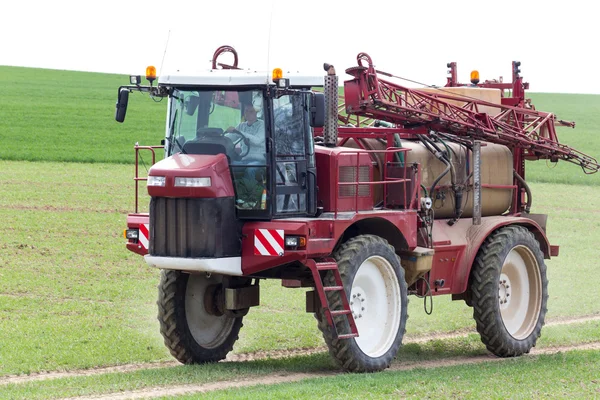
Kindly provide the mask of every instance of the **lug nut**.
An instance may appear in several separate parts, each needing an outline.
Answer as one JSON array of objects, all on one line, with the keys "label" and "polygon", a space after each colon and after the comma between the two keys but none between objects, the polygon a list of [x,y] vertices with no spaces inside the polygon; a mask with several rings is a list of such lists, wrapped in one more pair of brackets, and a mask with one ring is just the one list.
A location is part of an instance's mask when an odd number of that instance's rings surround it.
[{"label": "lug nut", "polygon": [[510,295],[510,293],[507,293],[506,296],[509,297]]},{"label": "lug nut", "polygon": [[353,294],[352,297],[355,298],[356,298],[356,294]]},{"label": "lug nut", "polygon": [[362,295],[359,293],[356,295],[360,297]]},{"label": "lug nut", "polygon": [[362,307],[362,311],[366,310],[364,309],[366,308]]},{"label": "lug nut", "polygon": [[350,305],[353,305],[353,302],[351,300]]}]

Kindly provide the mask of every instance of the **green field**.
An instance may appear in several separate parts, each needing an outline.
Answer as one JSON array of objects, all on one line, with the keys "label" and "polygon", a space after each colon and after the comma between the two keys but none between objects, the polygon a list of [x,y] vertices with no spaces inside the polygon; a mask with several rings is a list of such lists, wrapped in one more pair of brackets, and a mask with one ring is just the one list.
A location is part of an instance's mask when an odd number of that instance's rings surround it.
[{"label": "green field", "polygon": [[[3,118],[0,118],[0,141],[3,145],[0,151],[0,159],[5,160],[130,163],[134,160],[132,149],[136,142],[142,145],[159,145],[165,131],[166,100],[155,102],[146,95],[138,92],[131,93],[126,121],[122,125],[113,120],[118,86],[128,84],[128,76],[0,66],[0,85],[5,89],[0,101]],[[576,121],[576,128],[557,127],[560,142],[600,159],[600,141],[597,137],[600,124],[600,95],[544,94],[530,94],[537,110],[556,113],[558,119]],[[539,182],[592,185],[600,186],[600,176],[586,176],[578,166],[563,162],[554,164],[544,161],[535,161],[528,164],[528,179]]]},{"label": "green field", "polygon": [[[125,124],[114,122],[114,106],[118,85],[128,83],[124,76],[6,67],[0,67],[0,80],[6,93],[0,99],[0,143],[0,333],[0,376],[38,372],[171,360],[159,334],[155,302],[159,271],[147,267],[142,258],[125,250],[122,234],[127,213],[133,211],[133,143],[157,144],[163,136],[165,103],[156,103],[141,94],[132,95]],[[597,243],[600,226],[600,175],[584,176],[578,167],[560,162],[551,172],[544,161],[528,163],[528,176],[533,192],[533,212],[550,214],[548,233],[551,243],[561,245],[560,256],[548,262],[550,289],[548,320],[600,314],[599,291],[595,276],[600,265],[600,248]],[[182,367],[92,378],[76,378],[0,387],[0,398],[54,398],[89,393],[103,393],[159,385],[202,382],[245,374],[271,374],[277,371],[331,371],[333,367],[326,353],[284,361],[263,361],[196,367]],[[282,289],[277,282],[267,282],[262,288],[261,306],[252,310],[246,318],[235,353],[316,347],[324,345],[313,316],[304,312],[304,289]],[[477,397],[487,390],[508,397],[544,397],[548,393],[520,385],[516,376],[534,370],[541,381],[558,377],[561,368],[549,366],[568,362],[576,366],[565,379],[595,390],[584,371],[586,365],[598,369],[598,351],[504,363],[493,372],[495,378],[480,389],[470,386],[455,392],[456,397]],[[596,122],[600,123],[600,96],[536,94],[532,96],[538,110],[557,112],[559,118],[577,120],[577,129],[558,128],[563,142],[599,158],[600,142],[595,131]],[[442,296],[434,299],[434,315],[426,316],[421,299],[410,298],[407,340],[429,333],[474,330],[471,308]],[[465,365],[437,371],[387,372],[379,377],[361,377],[356,394],[361,397],[374,386],[383,388],[372,397],[392,396],[394,388],[380,381],[421,382],[424,389],[437,390],[452,376],[476,375],[483,380],[486,373]],[[438,341],[421,346],[407,345],[399,358],[413,360],[486,353],[476,334],[464,340]],[[546,327],[539,345],[548,346],[600,340],[597,323],[573,329],[565,327]],[[250,392],[257,397],[310,397],[324,391],[328,382],[309,382],[310,390],[302,383]],[[338,397],[350,396],[352,378],[335,378]],[[426,391],[408,383],[399,396],[426,397]],[[497,383],[512,379],[517,395],[495,390]],[[577,392],[564,389],[565,394],[587,397],[595,392],[579,388]],[[453,395],[446,386],[434,396]],[[243,396],[245,392],[224,392],[222,396]]]}]

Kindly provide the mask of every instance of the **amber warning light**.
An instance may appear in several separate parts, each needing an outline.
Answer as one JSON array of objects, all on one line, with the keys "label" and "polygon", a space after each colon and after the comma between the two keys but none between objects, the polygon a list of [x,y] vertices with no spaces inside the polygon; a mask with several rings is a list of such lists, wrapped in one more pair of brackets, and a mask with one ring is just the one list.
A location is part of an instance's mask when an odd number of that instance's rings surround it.
[{"label": "amber warning light", "polygon": [[283,72],[281,68],[274,68],[272,72],[272,80],[275,81],[279,80],[279,79],[283,78]]},{"label": "amber warning light", "polygon": [[470,75],[470,77],[471,83],[475,85],[479,83],[479,73],[477,70],[473,70]]},{"label": "amber warning light", "polygon": [[152,84],[155,79],[156,79],[156,68],[153,66],[148,66],[146,69],[146,79]]},{"label": "amber warning light", "polygon": [[284,79],[283,76],[283,72],[281,68],[274,68],[272,72],[272,79],[275,84],[280,88],[287,88],[289,85],[289,79]]}]

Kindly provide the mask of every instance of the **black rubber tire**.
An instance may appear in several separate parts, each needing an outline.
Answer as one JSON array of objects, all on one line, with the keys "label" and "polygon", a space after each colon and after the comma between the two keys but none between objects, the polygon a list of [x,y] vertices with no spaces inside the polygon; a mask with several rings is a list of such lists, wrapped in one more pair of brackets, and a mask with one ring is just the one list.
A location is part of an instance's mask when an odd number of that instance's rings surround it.
[{"label": "black rubber tire", "polygon": [[[242,317],[234,318],[224,315],[218,318],[225,318],[234,319],[228,332],[223,332],[224,338],[216,345],[212,347],[204,347],[198,343],[190,330],[186,313],[185,300],[190,274],[178,271],[168,270],[161,270],[161,282],[158,287],[158,319],[160,323],[160,330],[166,346],[174,357],[183,364],[198,364],[222,361],[232,349],[234,344],[238,338],[239,332],[242,326]],[[207,279],[205,275],[194,275],[195,279]],[[198,295],[202,300],[204,293]]]},{"label": "black rubber tire", "polygon": [[[384,354],[378,357],[372,357],[364,353],[356,342],[356,338],[342,339],[336,339],[322,308],[315,315],[318,321],[318,327],[321,331],[330,353],[336,364],[341,368],[350,372],[374,372],[388,368],[395,357],[402,343],[408,316],[407,309],[408,302],[405,275],[399,259],[391,245],[385,240],[375,235],[361,235],[350,239],[339,247],[334,254],[347,296],[350,299],[354,279],[360,267],[364,261],[373,256],[380,256],[389,262],[399,283],[401,304],[399,326],[395,338]],[[350,328],[346,316],[336,316],[334,319],[338,333],[350,333]],[[327,292],[328,299],[331,309],[343,309],[339,292]],[[334,286],[336,283],[332,272],[328,272],[323,279],[324,286]]]},{"label": "black rubber tire", "polygon": [[[539,243],[531,232],[522,226],[509,226],[497,230],[487,238],[479,250],[474,263],[471,278],[471,292],[473,308],[473,315],[482,341],[490,352],[501,357],[514,357],[527,353],[534,347],[543,327],[547,310],[548,284],[544,259]],[[518,247],[527,248],[536,261],[538,276],[528,276],[528,281],[535,280],[539,285],[537,299],[540,305],[539,310],[533,310],[533,315],[528,320],[531,327],[531,333],[525,333],[519,338],[514,337],[506,327],[501,311],[499,289],[501,272],[508,255]]]}]

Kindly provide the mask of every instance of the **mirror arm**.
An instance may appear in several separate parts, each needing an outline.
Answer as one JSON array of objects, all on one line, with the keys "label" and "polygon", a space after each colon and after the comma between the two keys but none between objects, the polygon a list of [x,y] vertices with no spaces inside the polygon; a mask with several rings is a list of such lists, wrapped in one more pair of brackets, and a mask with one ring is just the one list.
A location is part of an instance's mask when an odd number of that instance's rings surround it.
[{"label": "mirror arm", "polygon": [[118,92],[119,93],[124,89],[131,91],[129,92],[137,91],[146,93],[150,93],[151,96],[158,97],[165,97],[169,95],[168,89],[164,87],[140,86],[142,85],[125,85],[119,87]]}]

